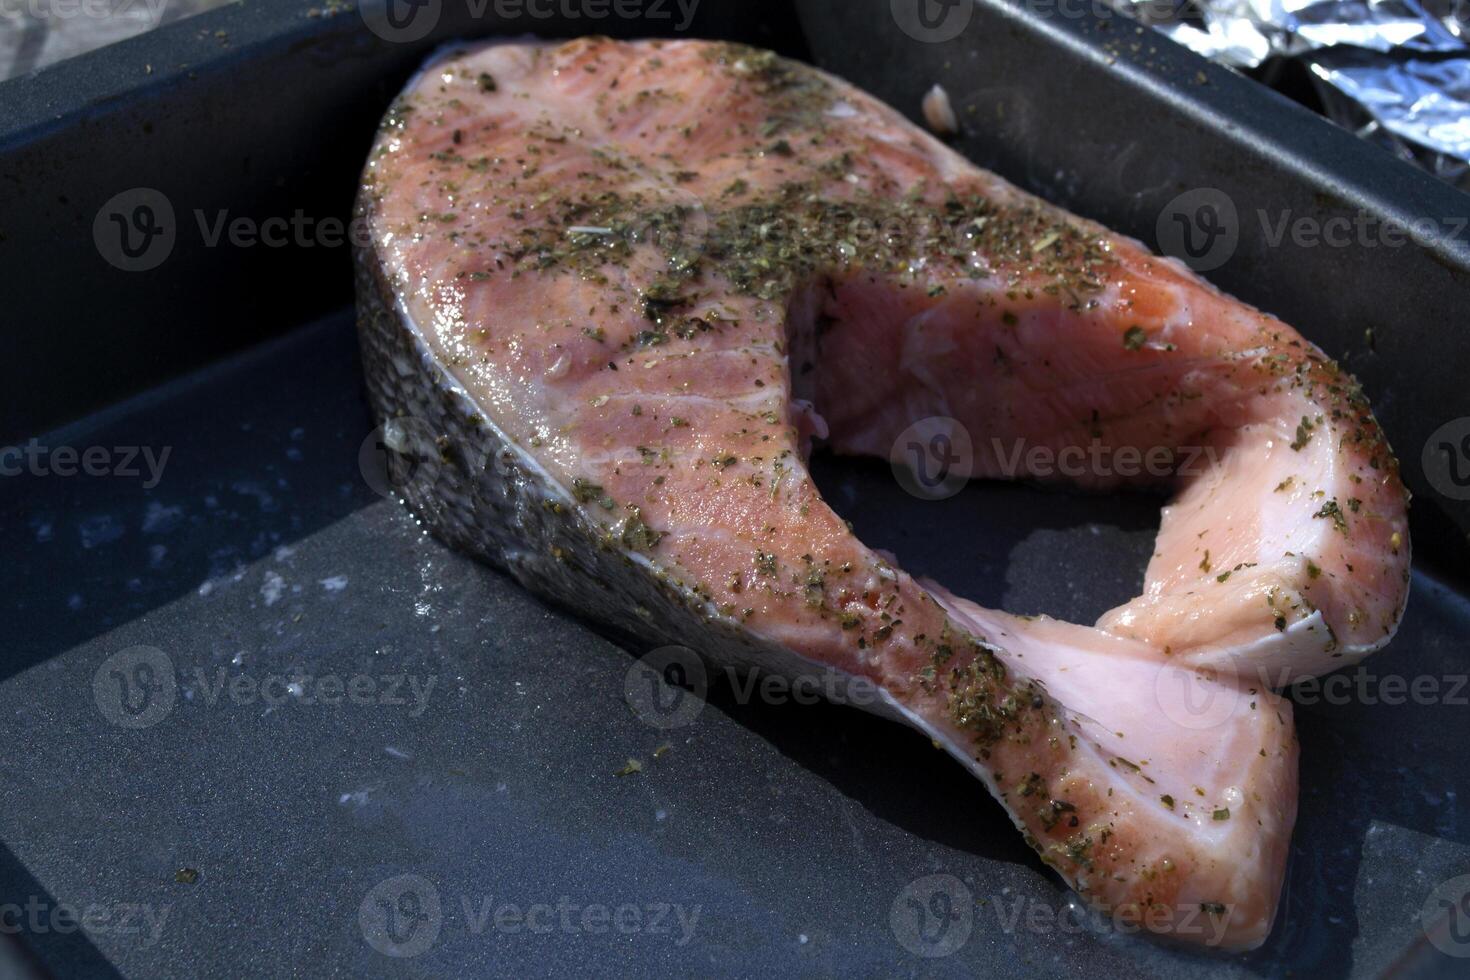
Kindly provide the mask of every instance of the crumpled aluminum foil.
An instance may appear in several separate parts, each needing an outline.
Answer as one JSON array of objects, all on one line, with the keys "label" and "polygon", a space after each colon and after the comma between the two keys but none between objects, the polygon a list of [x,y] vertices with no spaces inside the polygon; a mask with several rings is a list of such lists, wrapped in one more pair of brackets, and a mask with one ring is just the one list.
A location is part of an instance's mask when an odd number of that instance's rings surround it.
[{"label": "crumpled aluminum foil", "polygon": [[24,74],[224,4],[233,0],[0,0],[0,81]]},{"label": "crumpled aluminum foil", "polygon": [[1463,189],[1470,191],[1470,0],[1112,0],[1118,7],[1206,57],[1236,68],[1255,69],[1272,57],[1293,58],[1306,65],[1330,118]]}]

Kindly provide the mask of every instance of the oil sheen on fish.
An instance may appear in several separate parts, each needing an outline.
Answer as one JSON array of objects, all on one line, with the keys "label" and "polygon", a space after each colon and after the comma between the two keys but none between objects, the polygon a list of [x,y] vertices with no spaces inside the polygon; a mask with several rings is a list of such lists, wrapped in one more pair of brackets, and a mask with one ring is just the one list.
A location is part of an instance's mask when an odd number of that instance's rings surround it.
[{"label": "oil sheen on fish", "polygon": [[[395,447],[420,468],[403,487],[407,503],[442,540],[502,567],[527,587],[651,645],[682,643],[718,663],[876,683],[879,711],[924,731],[983,781],[1041,857],[1093,905],[1189,941],[1250,949],[1268,935],[1279,899],[1297,799],[1297,748],[1290,704],[1270,689],[1359,660],[1391,638],[1406,602],[1409,556],[1405,492],[1382,434],[1354,381],[1297,332],[1129,240],[1032,197],[972,164],[854,86],[766,52],[722,43],[582,40],[560,45],[505,44],[443,52],[412,82],[385,119],[359,189],[370,242],[357,253],[360,326],[370,398]],[[805,465],[814,439],[841,453],[889,456],[910,424],[939,416],[972,434],[971,477],[1048,477],[1033,461],[1092,448],[1168,461],[1163,481],[1175,488],[1139,597],[1087,626],[988,610],[910,575],[860,541],[818,493]],[[1072,481],[1102,491],[1155,478],[1120,466],[1083,468]]]}]

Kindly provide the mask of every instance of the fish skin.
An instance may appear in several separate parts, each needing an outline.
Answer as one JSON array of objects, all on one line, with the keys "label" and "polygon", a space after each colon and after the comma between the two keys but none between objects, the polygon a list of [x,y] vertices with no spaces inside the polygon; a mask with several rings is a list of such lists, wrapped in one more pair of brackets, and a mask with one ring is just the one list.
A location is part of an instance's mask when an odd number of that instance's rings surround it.
[{"label": "fish skin", "polygon": [[[407,504],[446,543],[504,569],[529,588],[646,645],[684,644],[717,663],[785,675],[861,678],[881,691],[871,709],[921,729],[984,782],[1045,861],[1097,908],[1155,910],[1155,932],[1240,950],[1262,943],[1275,917],[1296,806],[1297,749],[1290,707],[1255,676],[1268,667],[1293,678],[1334,668],[1387,642],[1407,596],[1406,498],[1386,443],[1351,380],[1286,325],[1224,296],[1179,266],[982,172],[859,90],[819,72],[730,44],[580,40],[563,45],[515,44],[458,50],[427,65],[384,121],[358,195],[371,243],[354,254],[369,401],[407,453],[391,454]],[[1100,424],[1112,445],[1142,447],[1202,442],[1224,458],[1208,480],[1185,481],[1168,511],[1143,596],[1090,627],[996,614],[915,579],[860,542],[818,494],[804,465],[811,438],[825,433],[836,451],[888,456],[900,431],[917,417],[948,414],[976,434],[1064,449]],[[908,193],[915,202],[902,220],[945,224],[954,194],[976,203],[982,276],[936,252],[844,251],[828,235],[804,243],[839,247],[767,285],[739,247],[747,228],[729,215],[821,216],[871,200],[880,220]],[[1234,583],[1199,568],[1193,523],[1288,470],[1305,483],[1234,523]],[[1197,681],[1230,705],[1207,731],[1217,749],[1183,758],[1170,747],[1205,744],[1158,679],[1198,667]],[[595,244],[611,219],[646,228],[613,256]],[[1308,512],[1346,487],[1361,494],[1343,524]],[[1069,668],[1132,680],[1093,694],[1070,683]],[[978,445],[971,476],[1042,476],[1008,471]],[[1220,617],[1198,616],[1200,589],[1229,590]],[[820,192],[779,196],[782,185],[821,172]],[[1138,481],[1091,472],[1074,481],[1103,490]],[[1202,908],[1224,909],[1218,930],[1191,933]],[[1307,443],[1292,449],[1297,412],[1316,420]],[[569,196],[624,202],[557,211]],[[1147,730],[1147,738],[1110,725],[1119,717]],[[1229,820],[1204,819],[1230,798]],[[1146,772],[1155,752],[1173,768]]]}]

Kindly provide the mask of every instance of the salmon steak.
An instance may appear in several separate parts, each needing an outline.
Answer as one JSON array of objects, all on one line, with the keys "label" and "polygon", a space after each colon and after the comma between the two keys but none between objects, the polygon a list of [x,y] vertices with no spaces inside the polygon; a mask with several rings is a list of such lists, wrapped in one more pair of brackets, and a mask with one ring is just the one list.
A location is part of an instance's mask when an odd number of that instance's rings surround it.
[{"label": "salmon steak", "polygon": [[[1045,863],[1096,908],[1188,943],[1249,950],[1267,938],[1279,903],[1297,804],[1298,750],[1291,703],[1273,690],[1359,661],[1393,637],[1409,590],[1407,495],[1382,433],[1355,381],[1290,326],[1220,292],[1178,263],[1008,185],[849,83],[759,49],[699,41],[628,43],[589,38],[563,44],[507,43],[443,50],[415,77],[385,117],[360,184],[356,275],[366,384],[405,503],[443,542],[503,569],[526,587],[637,643],[686,646],[714,665],[870,685],[872,710],[920,730],[982,781]],[[1100,492],[1154,483],[1171,492],[1139,596],[1089,625],[996,612],[911,575],[861,541],[819,493],[806,466],[813,447],[908,462],[915,425],[971,440],[957,465],[963,478],[1055,479],[1045,460],[1101,450],[1119,465],[1074,467],[1069,482]],[[1126,468],[1128,454],[1160,465]]]}]

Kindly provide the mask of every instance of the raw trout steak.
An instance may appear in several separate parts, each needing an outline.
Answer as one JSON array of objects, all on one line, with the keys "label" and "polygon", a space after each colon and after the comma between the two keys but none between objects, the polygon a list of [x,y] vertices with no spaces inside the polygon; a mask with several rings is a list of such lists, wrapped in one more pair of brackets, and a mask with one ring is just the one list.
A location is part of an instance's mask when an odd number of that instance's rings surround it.
[{"label": "raw trout steak", "polygon": [[[385,119],[363,178],[359,206],[371,243],[357,252],[360,325],[370,397],[396,451],[420,461],[405,501],[441,539],[504,569],[529,588],[651,645],[682,644],[715,661],[799,676],[860,678],[881,688],[879,711],[924,731],[983,781],[1041,857],[1095,906],[1189,941],[1250,949],[1268,935],[1278,902],[1298,794],[1292,706],[1270,689],[1356,661],[1390,639],[1407,598],[1406,494],[1382,434],[1353,380],[1289,326],[1219,292],[1173,261],[1028,195],[970,163],[852,85],[763,51],[724,44],[581,40],[562,45],[508,44],[443,53],[412,82]],[[1026,446],[1058,454],[1085,447],[1164,456],[1174,488],[1141,595],[1090,626],[993,612],[912,577],[860,541],[817,492],[805,463],[814,438],[837,452],[889,456],[909,425],[936,417],[974,435],[968,477],[1041,477]],[[1101,490],[1147,479],[1114,466],[1075,480]]]}]

